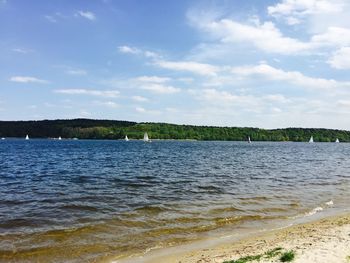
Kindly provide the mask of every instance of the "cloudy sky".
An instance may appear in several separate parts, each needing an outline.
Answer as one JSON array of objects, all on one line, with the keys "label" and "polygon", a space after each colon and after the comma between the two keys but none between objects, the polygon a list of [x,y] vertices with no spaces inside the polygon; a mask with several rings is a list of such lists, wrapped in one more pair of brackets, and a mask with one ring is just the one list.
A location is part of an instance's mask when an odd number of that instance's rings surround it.
[{"label": "cloudy sky", "polygon": [[350,0],[260,0],[194,1],[190,0],[172,1],[157,0],[143,1],[92,0],[88,1],[0,0],[0,120],[52,119],[85,117],[90,118],[227,126],[249,126],[266,128],[289,127],[317,127],[350,129]]}]

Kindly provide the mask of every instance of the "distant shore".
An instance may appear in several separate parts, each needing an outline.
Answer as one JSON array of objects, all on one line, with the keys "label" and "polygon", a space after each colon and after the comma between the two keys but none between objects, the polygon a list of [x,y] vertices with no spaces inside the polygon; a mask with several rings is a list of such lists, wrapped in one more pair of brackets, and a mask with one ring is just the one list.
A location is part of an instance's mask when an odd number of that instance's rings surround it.
[{"label": "distant shore", "polygon": [[[350,214],[329,217],[308,223],[300,224],[277,230],[260,233],[252,237],[246,238],[235,242],[231,241],[210,247],[202,248],[184,249],[185,252],[181,252],[181,249],[169,249],[169,251],[164,251],[151,253],[143,258],[113,262],[134,262],[155,263],[159,262],[176,263],[220,263],[234,261],[249,256],[261,257],[259,261],[255,260],[249,260],[243,262],[258,262],[262,263],[275,262],[281,262],[280,257],[286,252],[292,252],[295,258],[290,262],[301,263],[322,263],[320,262],[335,263],[350,262]],[[275,251],[277,253],[270,253]]]},{"label": "distant shore", "polygon": [[320,128],[284,128],[266,129],[253,127],[215,126],[204,126],[179,124],[146,122],[140,123],[130,121],[112,120],[76,119],[66,120],[51,120],[29,121],[0,121],[0,138],[16,137],[25,139],[26,135],[30,138],[55,138],[102,139],[111,139],[109,140],[123,139],[127,136],[130,139],[142,139],[146,131],[150,139],[192,139],[202,141],[284,141],[309,142],[311,138],[316,142],[350,142],[350,131],[344,130]]}]

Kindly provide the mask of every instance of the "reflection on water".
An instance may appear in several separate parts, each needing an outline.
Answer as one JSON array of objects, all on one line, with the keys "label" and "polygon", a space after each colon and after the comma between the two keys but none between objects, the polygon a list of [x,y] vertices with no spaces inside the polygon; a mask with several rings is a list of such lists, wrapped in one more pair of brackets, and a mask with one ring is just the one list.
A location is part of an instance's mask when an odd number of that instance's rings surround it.
[{"label": "reflection on water", "polygon": [[153,247],[163,247],[214,235],[263,226],[269,222],[311,215],[322,210],[345,208],[349,199],[347,194],[350,189],[350,145],[325,143],[282,143],[202,142],[158,141],[148,144],[137,141],[95,141],[8,140],[0,142],[0,261],[16,260],[61,261],[81,262],[121,256],[146,251]]}]

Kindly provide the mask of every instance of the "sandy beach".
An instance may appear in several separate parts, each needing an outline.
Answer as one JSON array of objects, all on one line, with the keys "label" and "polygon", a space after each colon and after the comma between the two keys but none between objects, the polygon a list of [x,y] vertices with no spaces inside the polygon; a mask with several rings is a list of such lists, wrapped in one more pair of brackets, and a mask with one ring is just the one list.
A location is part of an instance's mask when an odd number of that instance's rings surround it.
[{"label": "sandy beach", "polygon": [[[278,230],[262,233],[253,237],[243,239],[236,242],[227,243],[216,246],[199,249],[194,249],[190,251],[180,252],[175,250],[160,254],[156,253],[150,255],[144,258],[133,259],[132,262],[138,262],[157,263],[161,262],[174,263],[220,263],[237,259],[249,256],[263,255],[259,261],[255,260],[246,262],[259,262],[263,263],[272,262],[280,262],[281,253],[293,250],[296,256],[292,262],[301,263],[335,263],[350,262],[350,214],[340,216],[324,218],[314,222],[296,225]],[[277,248],[282,248],[277,255],[269,258],[266,256],[266,252],[270,251]]]}]

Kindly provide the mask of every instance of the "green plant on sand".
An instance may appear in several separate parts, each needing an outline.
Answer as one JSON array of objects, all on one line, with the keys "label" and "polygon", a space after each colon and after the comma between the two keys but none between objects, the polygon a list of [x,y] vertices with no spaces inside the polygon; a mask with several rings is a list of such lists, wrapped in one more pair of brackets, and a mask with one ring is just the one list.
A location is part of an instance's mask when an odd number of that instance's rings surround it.
[{"label": "green plant on sand", "polygon": [[[274,258],[282,253],[283,248],[279,247],[278,247],[263,253],[265,254],[260,254],[251,256],[251,255],[240,258],[236,260],[231,260],[223,262],[225,263],[245,263],[254,261],[258,261],[263,258],[268,259]],[[284,252],[280,258],[281,261],[284,262],[292,261],[294,259],[295,255],[296,254],[292,251],[287,251],[289,252]]]},{"label": "green plant on sand", "polygon": [[293,260],[294,260],[295,256],[295,252],[291,250],[292,251],[285,252],[281,255],[280,260],[282,262],[289,262]]},{"label": "green plant on sand", "polygon": [[263,255],[256,255],[254,256],[248,256],[240,258],[236,260],[226,261],[223,263],[245,263],[256,260],[260,260],[262,256]]},{"label": "green plant on sand", "polygon": [[282,253],[282,249],[284,248],[281,247],[277,247],[277,248],[270,250],[265,253],[265,257],[267,258],[271,258],[276,257],[276,256],[281,254]]}]

